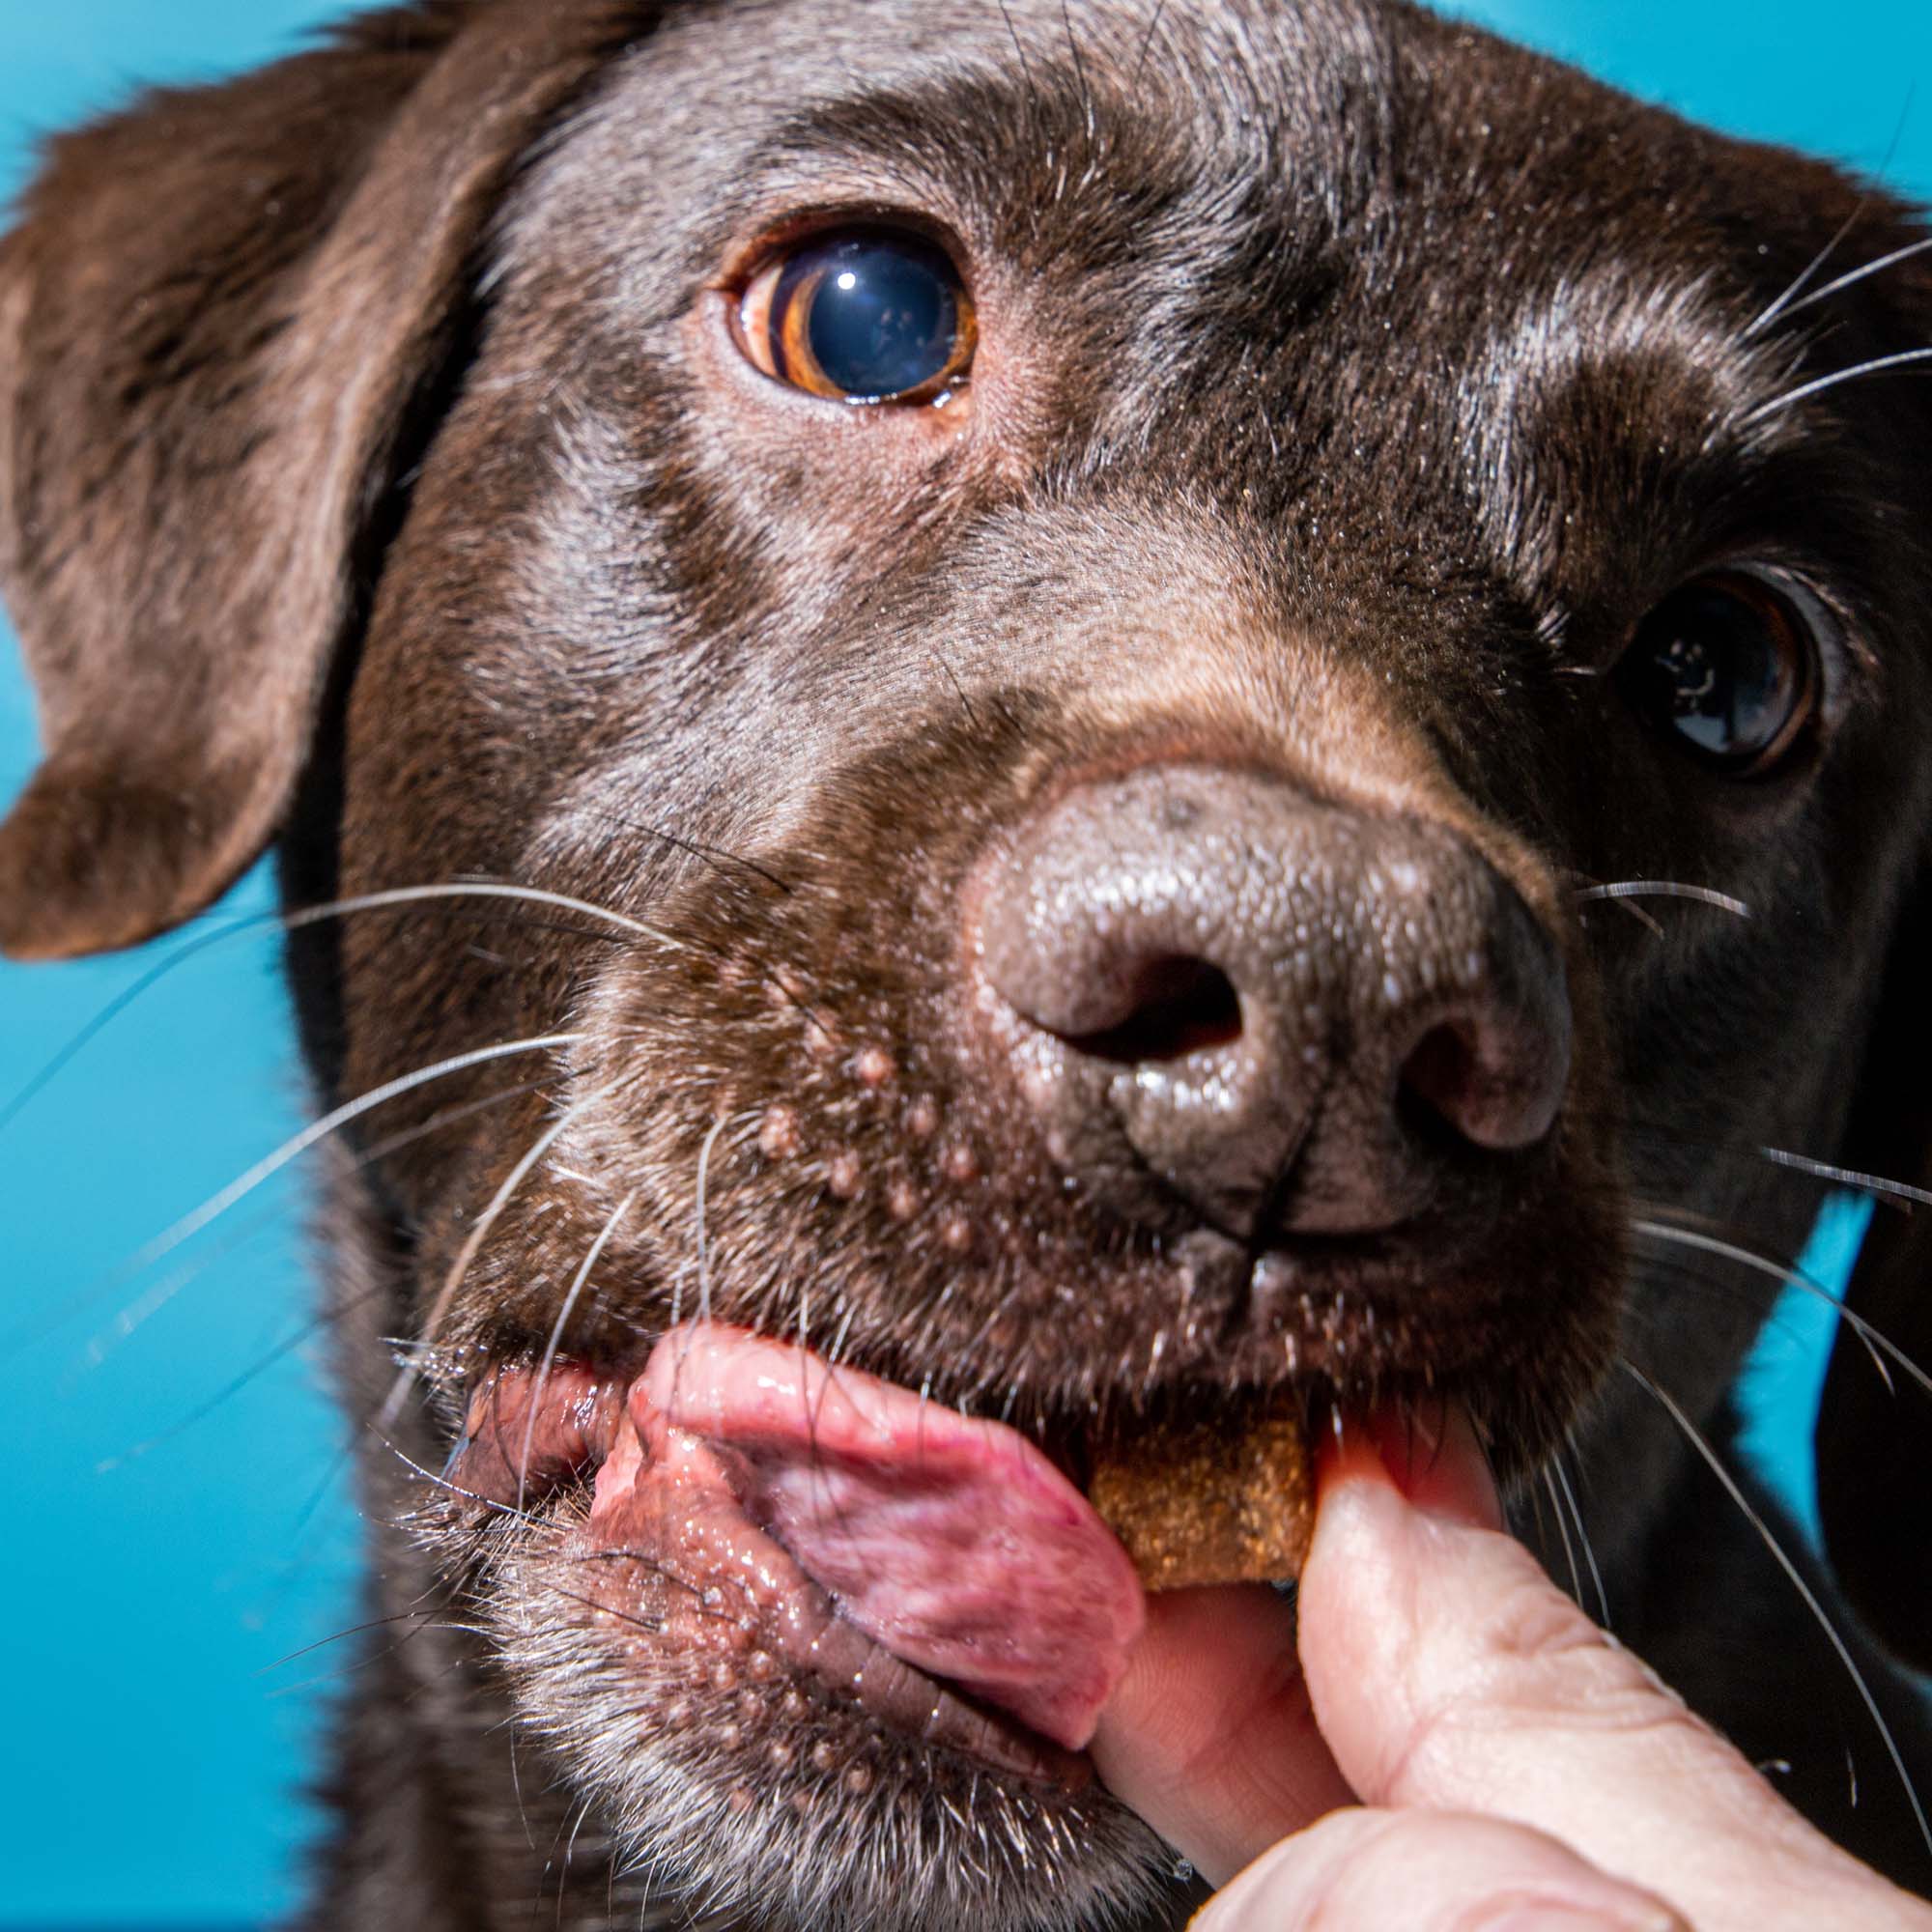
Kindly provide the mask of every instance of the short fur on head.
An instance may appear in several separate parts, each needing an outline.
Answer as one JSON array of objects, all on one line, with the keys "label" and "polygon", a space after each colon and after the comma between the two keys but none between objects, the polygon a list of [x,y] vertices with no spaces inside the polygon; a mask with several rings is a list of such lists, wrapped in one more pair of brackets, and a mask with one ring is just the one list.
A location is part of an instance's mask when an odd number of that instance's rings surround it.
[{"label": "short fur on head", "polygon": [[[47,759],[0,832],[0,945],[33,958],[131,944],[194,914],[273,841],[292,906],[359,904],[296,933],[290,958],[321,1105],[494,1046],[543,1044],[426,1081],[342,1136],[329,1183],[329,1284],[348,1400],[384,1419],[363,1466],[378,1616],[446,1600],[447,1623],[371,1656],[342,1713],[316,1925],[682,1924],[819,1927],[1178,1923],[1189,1898],[1146,1828],[1102,1794],[987,1771],[804,1682],[667,1572],[609,1582],[586,1544],[585,1470],[515,1465],[508,1505],[430,1485],[513,1364],[622,1379],[696,1303],[1060,1443],[1283,1380],[1348,1399],[1456,1394],[1516,1476],[1570,1446],[1620,1634],[1857,1852],[1922,1889],[1932,1865],[1832,1657],[1695,1452],[1619,1355],[1726,1450],[1729,1382],[1816,1211],[1821,1188],[1761,1150],[1932,1186],[1924,1074],[1932,577],[1923,479],[1932,277],[1914,213],[1820,164],[1698,130],[1520,50],[1389,0],[1109,6],[970,0],[426,0],[361,18],[314,51],[219,88],[157,95],[56,144],[0,254],[0,571],[43,702]],[[1569,1072],[1536,1134],[1489,1137],[1483,1051],[1401,1079],[1467,1129],[1450,1155],[1389,1151],[1352,1089],[1246,1176],[1152,1113],[1037,1096],[1039,1038],[1132,1060],[1106,1026],[1042,1019],[1068,929],[1002,969],[1001,881],[1122,848],[1141,820],[1198,859],[1188,812],[1226,810],[1258,879],[1326,920],[1279,988],[1320,989],[1338,1065],[1375,1054],[1374,1002],[1323,962],[1389,927],[1400,865],[1435,886],[1429,918],[1488,954],[1481,1031],[1535,1022]],[[752,273],[802,235],[854,222],[917,232],[953,256],[979,314],[971,378],[932,406],[854,409],[775,384],[745,361],[729,317]],[[1837,1350],[1818,1441],[1832,1576],[1816,1570],[1921,1785],[1932,1783],[1932,1722],[1898,1661],[1931,1665],[1932,1503],[1869,1471],[1932,1467],[1932,1406],[1856,1346]],[[1710,572],[1770,574],[1820,618],[1818,708],[1801,745],[1762,778],[1715,774],[1633,712],[1618,668],[1649,612]],[[1850,1300],[1911,1361],[1932,1359],[1932,1220],[1881,1209]],[[1640,920],[1592,889],[1660,879],[1749,907],[1673,900]],[[1377,1161],[1421,1204],[1364,1232],[1353,1189]],[[403,1334],[430,1400],[398,1402],[385,1338]],[[505,881],[534,900],[379,895]],[[1435,966],[1441,940],[1377,939]],[[1873,1762],[1847,1803],[1845,1745]]]}]

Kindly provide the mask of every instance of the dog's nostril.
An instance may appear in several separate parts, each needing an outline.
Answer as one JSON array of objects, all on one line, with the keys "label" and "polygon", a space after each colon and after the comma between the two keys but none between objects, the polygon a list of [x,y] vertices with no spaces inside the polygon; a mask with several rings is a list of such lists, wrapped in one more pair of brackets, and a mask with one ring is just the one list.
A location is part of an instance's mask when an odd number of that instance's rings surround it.
[{"label": "dog's nostril", "polygon": [[990,868],[974,938],[982,978],[974,1005],[993,1021],[987,1044],[1015,1056],[1023,1100],[1040,1116],[1046,1153],[1105,1208],[1163,1228],[1189,1205],[1222,1233],[1244,1239],[1263,1228],[1309,1235],[1380,1232],[1425,1211],[1444,1182],[1464,1207],[1504,1179],[1483,1156],[1530,1150],[1549,1133],[1567,1090],[1571,1021],[1563,958],[1525,902],[1456,834],[1433,824],[1324,805],[1281,782],[1240,771],[1152,766],[1065,793],[1031,821]]},{"label": "dog's nostril", "polygon": [[1464,1130],[1463,1123],[1470,1114],[1475,1094],[1477,1067],[1475,1052],[1463,1031],[1451,1023],[1440,1023],[1430,1030],[1412,1050],[1398,1074],[1398,1094],[1416,1102],[1461,1135]]},{"label": "dog's nostril", "polygon": [[1168,957],[1149,962],[1137,975],[1131,993],[1132,1007],[1125,1020],[1100,1033],[1070,1038],[1068,1042],[1090,1058],[1132,1065],[1168,1062],[1232,1043],[1242,1036],[1242,1017],[1238,995],[1227,975],[1204,959]]}]

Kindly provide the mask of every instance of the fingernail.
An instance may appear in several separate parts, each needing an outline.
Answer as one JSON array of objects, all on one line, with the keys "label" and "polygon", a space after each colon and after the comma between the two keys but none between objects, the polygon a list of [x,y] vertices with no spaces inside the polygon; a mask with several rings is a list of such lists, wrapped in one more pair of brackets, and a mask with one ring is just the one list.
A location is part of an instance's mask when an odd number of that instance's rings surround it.
[{"label": "fingernail", "polygon": [[1468,1527],[1501,1528],[1502,1511],[1495,1486],[1469,1418],[1460,1406],[1437,1402],[1425,1405],[1382,1405],[1368,1412],[1337,1409],[1317,1449],[1318,1484],[1323,1488],[1343,1481],[1365,1480],[1387,1483],[1422,1513]]}]

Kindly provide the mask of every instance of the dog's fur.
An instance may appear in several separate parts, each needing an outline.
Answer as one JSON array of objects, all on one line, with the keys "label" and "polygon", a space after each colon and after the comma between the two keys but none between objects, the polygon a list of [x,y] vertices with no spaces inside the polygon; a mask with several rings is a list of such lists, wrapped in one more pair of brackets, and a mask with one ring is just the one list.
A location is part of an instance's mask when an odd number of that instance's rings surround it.
[{"label": "dog's fur", "polygon": [[[304,925],[290,955],[321,1105],[490,1043],[569,1034],[570,1043],[425,1084],[342,1135],[326,1224],[345,1386],[366,1435],[374,1615],[448,1614],[371,1655],[341,1715],[317,1926],[666,1923],[791,1926],[1172,1924],[1189,1897],[1145,1829],[1108,1801],[985,1776],[615,1613],[571,1564],[576,1492],[488,1518],[430,1484],[490,1363],[543,1352],[582,1258],[631,1196],[561,1339],[569,1356],[622,1370],[702,1284],[720,1312],[1050,1434],[1279,1377],[1283,1355],[1344,1395],[1453,1388],[1519,1474],[1568,1436],[1615,1628],[1842,1841],[1918,1889],[1932,1865],[1851,1685],[1741,1512],[1613,1353],[1637,1363],[1728,1454],[1727,1384],[1778,1286],[1776,1275],[1629,1230],[1635,1219],[1796,1255],[1822,1189],[1760,1149],[1928,1183],[1925,867],[1932,817],[1932,557],[1924,482],[1932,391],[1907,365],[1822,381],[1932,341],[1932,256],[1825,286],[1920,239],[1908,210],[1817,163],[1714,136],[1397,0],[1186,0],[1103,9],[1053,0],[417,0],[250,78],[164,96],[58,142],[0,256],[0,569],[43,698],[47,760],[0,833],[0,942],[23,957],[129,945],[203,908],[272,839],[293,906],[465,878],[511,881],[621,913],[449,897]],[[1565,965],[1576,1070],[1548,1140],[1408,1239],[1279,1240],[1270,1277],[1193,1265],[1185,1216],[1151,1228],[1062,1181],[963,1007],[962,894],[1052,798],[1163,760],[1248,772],[1352,817],[1430,825],[1511,885]],[[969,388],[943,408],[852,410],[775,386],[742,361],[720,295],[785,233],[853,215],[916,222],[958,253],[982,332]],[[1637,621],[1677,584],[1726,562],[1790,571],[1833,612],[1821,724],[1769,779],[1714,776],[1634,717],[1609,673]],[[1919,1787],[1932,1789],[1932,1722],[1897,1659],[1932,1662],[1932,1409],[1840,1345],[1818,1440],[1833,1576],[1806,1568],[1870,1679]],[[1909,1354],[1927,1356],[1929,1219],[1881,1207],[1852,1300]],[[1580,885],[1689,881],[1751,908],[1587,903]],[[395,1405],[389,1337],[412,1335],[430,1400]]]}]

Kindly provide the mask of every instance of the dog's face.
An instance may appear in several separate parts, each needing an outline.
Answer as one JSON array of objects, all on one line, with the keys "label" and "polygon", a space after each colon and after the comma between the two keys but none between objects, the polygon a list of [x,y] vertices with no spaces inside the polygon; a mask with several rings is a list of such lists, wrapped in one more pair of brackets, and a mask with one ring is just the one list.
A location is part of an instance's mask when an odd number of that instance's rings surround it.
[{"label": "dog's face", "polygon": [[[663,1334],[702,1312],[1016,1427],[1071,1471],[1157,1413],[1218,1413],[1286,1384],[1320,1402],[1465,1402],[1506,1470],[1627,1428],[1629,1491],[1602,1530],[1613,1555],[1635,1549],[1668,1439],[1596,1394],[1620,1349],[1707,1419],[1777,1283],[1762,1270],[1691,1286],[1640,1223],[1727,1233],[1788,1259],[1817,1200],[1755,1151],[1910,1165],[1917,1096],[1863,1056],[1905,953],[1931,795],[1932,577],[1918,464],[1932,411],[1881,362],[1921,347],[1932,304],[1917,261],[1826,289],[1917,238],[1900,214],[1808,163],[1716,139],[1429,15],[1348,0],[1104,10],[798,0],[782,6],[423,8],[211,110],[165,102],[178,213],[118,199],[155,129],[140,117],[70,144],[0,263],[0,553],[47,696],[51,759],[0,839],[5,936],[26,952],[123,942],[194,908],[279,825],[294,898],[363,904],[296,942],[311,1052],[331,1103],[469,1058],[370,1117],[355,1183],[383,1330],[412,1338],[450,1487],[415,1527],[469,1588],[522,1719],[566,1789],[663,1889],[791,1923],[1073,1924],[1148,1888],[1159,1847],[1062,1752],[922,1678],[927,1737],[881,1691],[838,1687],[787,1636],[802,1588],[746,1584],[721,1544],[606,1506],[626,1395]],[[115,264],[144,296],[115,327],[77,319]],[[547,898],[368,900],[456,881],[506,882]],[[1865,1286],[1906,1310],[1910,1249],[1877,1244]]]}]

